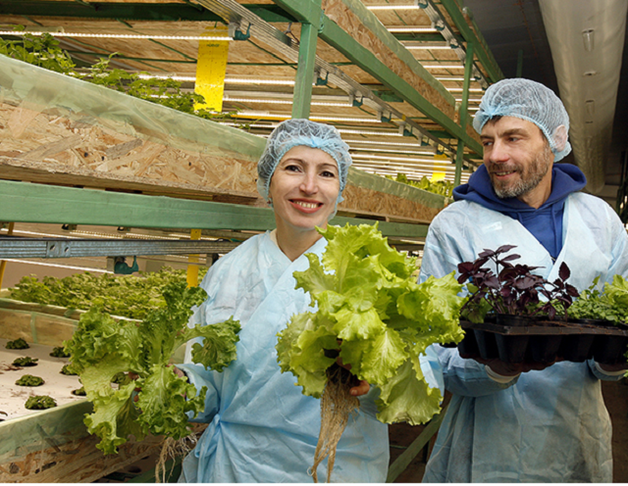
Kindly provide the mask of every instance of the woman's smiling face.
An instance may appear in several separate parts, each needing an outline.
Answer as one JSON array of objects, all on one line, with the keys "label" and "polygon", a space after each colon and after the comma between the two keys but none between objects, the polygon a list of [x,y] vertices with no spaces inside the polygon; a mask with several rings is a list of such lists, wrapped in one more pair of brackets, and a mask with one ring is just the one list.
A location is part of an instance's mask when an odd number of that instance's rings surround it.
[{"label": "woman's smiling face", "polygon": [[316,226],[324,228],[335,209],[340,188],[339,173],[336,161],[327,153],[321,150],[304,146],[295,146],[284,155],[272,176],[269,188],[269,195],[272,200],[277,228],[285,234],[313,230]]}]

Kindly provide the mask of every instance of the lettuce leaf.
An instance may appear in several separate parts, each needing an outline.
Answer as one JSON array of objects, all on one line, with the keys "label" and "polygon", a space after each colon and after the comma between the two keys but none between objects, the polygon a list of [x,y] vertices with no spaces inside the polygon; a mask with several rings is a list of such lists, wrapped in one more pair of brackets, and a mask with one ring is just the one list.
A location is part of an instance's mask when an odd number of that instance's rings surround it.
[{"label": "lettuce leaf", "polygon": [[[220,371],[236,358],[236,345],[240,324],[232,319],[215,325],[186,327],[193,306],[201,304],[206,298],[206,292],[199,287],[187,289],[184,280],[167,284],[163,292],[166,305],[149,312],[141,323],[134,321],[116,321],[97,304],[82,316],[72,339],[64,343],[65,351],[71,354],[71,364],[78,373],[88,398],[94,405],[94,413],[86,415],[84,421],[90,433],[98,435],[101,439],[97,447],[107,454],[116,453],[118,446],[125,443],[130,435],[140,440],[150,433],[179,439],[189,434],[187,413],[195,416],[204,408],[206,388],[202,388],[198,394],[194,385],[176,375],[169,363],[176,349],[193,338],[203,338],[202,344],[193,344],[192,360],[206,367]],[[132,373],[133,379],[128,375],[118,389],[111,384],[119,373]]]},{"label": "lettuce leaf", "polygon": [[283,372],[292,372],[306,395],[320,397],[326,382],[326,369],[336,361],[332,351],[340,348],[340,356],[356,376],[379,388],[378,419],[386,423],[405,421],[414,424],[424,423],[439,411],[440,390],[429,388],[419,366],[419,357],[431,343],[458,343],[465,335],[459,325],[460,309],[466,299],[458,296],[462,289],[452,273],[440,279],[431,277],[423,284],[416,284],[417,260],[391,248],[376,226],[364,225],[346,227],[329,226],[326,230],[317,230],[329,241],[321,259],[316,254],[307,254],[310,264],[308,270],[294,273],[298,287],[311,294],[313,311],[294,315],[285,329],[279,333],[277,348],[279,364]]},{"label": "lettuce leaf", "polygon": [[628,280],[624,279],[621,275],[614,275],[612,283],[605,283],[605,292],[613,304],[621,308],[628,310]]}]

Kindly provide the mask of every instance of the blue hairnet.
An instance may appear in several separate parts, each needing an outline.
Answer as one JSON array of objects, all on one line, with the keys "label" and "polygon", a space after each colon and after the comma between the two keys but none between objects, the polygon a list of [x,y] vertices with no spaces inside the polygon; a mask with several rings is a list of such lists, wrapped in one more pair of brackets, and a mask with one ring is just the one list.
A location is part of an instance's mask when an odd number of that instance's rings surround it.
[{"label": "blue hairnet", "polygon": [[291,148],[298,146],[305,146],[322,150],[330,155],[336,162],[338,167],[340,187],[337,203],[343,200],[341,195],[346,185],[348,170],[352,162],[349,152],[349,146],[342,140],[338,131],[334,126],[313,122],[307,119],[290,119],[279,124],[270,135],[267,141],[265,149],[258,163],[258,174],[257,187],[260,194],[265,200],[269,200],[269,187],[271,178],[276,168],[283,157]]},{"label": "blue hairnet", "polygon": [[484,95],[473,121],[473,127],[479,134],[487,122],[496,117],[506,116],[520,118],[531,122],[538,126],[548,141],[551,149],[555,155],[554,162],[558,162],[570,153],[572,147],[568,141],[569,117],[563,104],[553,91],[541,84],[527,79],[519,78],[502,80],[490,86]]}]

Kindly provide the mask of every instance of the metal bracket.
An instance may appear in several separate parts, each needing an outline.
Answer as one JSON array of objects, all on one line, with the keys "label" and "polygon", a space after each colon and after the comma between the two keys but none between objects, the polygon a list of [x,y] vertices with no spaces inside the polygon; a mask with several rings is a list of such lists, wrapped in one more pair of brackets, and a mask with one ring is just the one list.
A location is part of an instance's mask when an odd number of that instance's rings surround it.
[{"label": "metal bracket", "polygon": [[45,258],[62,258],[71,256],[70,245],[70,241],[46,241],[46,254]]}]

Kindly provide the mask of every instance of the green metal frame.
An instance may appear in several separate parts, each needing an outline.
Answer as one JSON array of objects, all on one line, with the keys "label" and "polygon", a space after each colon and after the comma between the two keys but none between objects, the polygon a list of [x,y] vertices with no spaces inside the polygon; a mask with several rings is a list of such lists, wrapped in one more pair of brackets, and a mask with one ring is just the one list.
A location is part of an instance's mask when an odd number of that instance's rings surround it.
[{"label": "green metal frame", "polygon": [[[61,224],[83,224],[145,228],[202,229],[222,229],[265,231],[275,228],[275,219],[272,209],[224,203],[191,200],[160,196],[153,196],[64,187],[40,184],[0,180],[0,221]],[[377,224],[384,235],[389,236],[421,238],[427,235],[427,225],[385,222],[359,218],[335,217],[330,223],[339,225],[352,224]]]},{"label": "green metal frame", "polygon": [[[398,95],[444,128],[452,135],[465,143],[465,145],[478,154],[482,153],[481,144],[471,137],[454,121],[433,105],[410,85],[396,74],[376,57],[372,52],[360,44],[350,35],[327,17],[314,0],[301,0],[297,3],[293,0],[272,0],[277,4],[304,23],[315,23],[320,21],[321,27],[319,37],[332,46],[361,68],[373,76]],[[374,16],[370,11],[364,11],[365,16]]]},{"label": "green metal frame", "polygon": [[[489,78],[491,82],[496,82],[504,77],[502,72],[482,36],[478,37],[469,26],[456,0],[439,0],[445,8],[457,28],[460,32],[467,43],[473,43],[476,47],[476,53],[477,57],[486,70]],[[479,33],[479,28],[475,30]]]},{"label": "green metal frame", "polygon": [[406,469],[418,454],[422,450],[426,447],[433,436],[437,433],[445,414],[447,406],[441,412],[430,420],[421,433],[401,455],[390,465],[386,481],[388,483],[394,482]]},{"label": "green metal frame", "polygon": [[[466,130],[468,115],[468,108],[469,90],[473,65],[474,51],[474,43],[468,43],[466,53],[467,58],[465,64],[464,78],[462,98],[460,109],[460,124],[462,128]],[[462,166],[464,154],[464,145],[462,141],[458,142],[456,156],[456,169],[454,179],[454,186],[460,185],[461,180]]]},{"label": "green metal frame", "polygon": [[[314,71],[319,27],[319,22],[314,23],[303,23],[301,26],[301,31],[297,72],[293,97],[292,118],[309,118],[311,105],[312,93],[312,87],[315,75]],[[318,0],[318,6],[321,6],[321,0]]]},{"label": "green metal frame", "polygon": [[[343,0],[343,2],[355,15],[359,17],[362,23],[372,32],[416,74],[420,77],[439,93],[452,107],[455,103],[455,97],[428,71],[414,57],[398,40],[395,36],[388,31],[375,15],[368,10],[361,0]],[[439,40],[442,42],[442,36]]]}]

